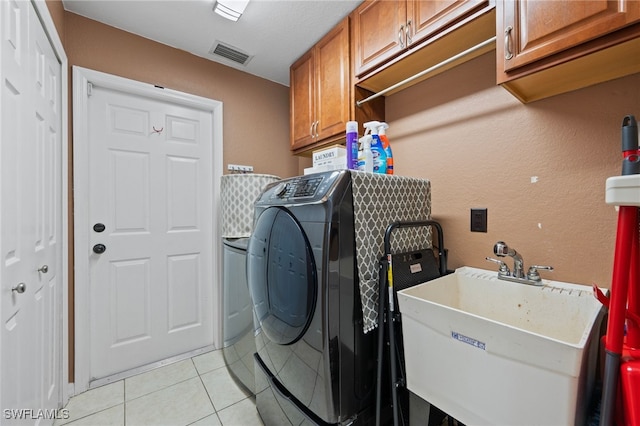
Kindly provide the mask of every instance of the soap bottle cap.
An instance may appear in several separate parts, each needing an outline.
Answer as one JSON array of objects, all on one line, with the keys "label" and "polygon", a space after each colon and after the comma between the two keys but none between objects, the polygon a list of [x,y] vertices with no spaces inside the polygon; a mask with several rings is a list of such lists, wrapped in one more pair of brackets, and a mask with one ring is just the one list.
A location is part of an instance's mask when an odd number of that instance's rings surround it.
[{"label": "soap bottle cap", "polygon": [[371,148],[371,146],[372,136],[367,134],[359,139],[359,142],[362,150],[370,150]]},{"label": "soap bottle cap", "polygon": [[357,133],[358,131],[358,122],[356,121],[347,121],[346,126],[346,133]]}]

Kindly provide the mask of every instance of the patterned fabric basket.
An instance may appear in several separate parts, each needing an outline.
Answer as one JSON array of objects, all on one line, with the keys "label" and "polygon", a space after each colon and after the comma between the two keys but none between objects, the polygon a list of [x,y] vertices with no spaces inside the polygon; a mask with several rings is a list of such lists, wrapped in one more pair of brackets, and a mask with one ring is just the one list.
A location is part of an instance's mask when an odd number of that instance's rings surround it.
[{"label": "patterned fabric basket", "polygon": [[[352,172],[355,235],[356,239],[356,252],[365,332],[369,332],[377,326],[379,262],[380,257],[384,255],[384,235],[387,228],[392,222],[422,221],[431,219],[431,197],[430,180],[391,175],[357,172]],[[399,229],[391,238],[391,247],[394,253],[414,251],[431,248],[431,231],[429,227]]]},{"label": "patterned fabric basket", "polygon": [[222,238],[246,238],[250,236],[253,229],[254,213],[254,205],[256,200],[268,184],[280,180],[277,176],[262,174],[231,174],[221,176],[221,204]]}]

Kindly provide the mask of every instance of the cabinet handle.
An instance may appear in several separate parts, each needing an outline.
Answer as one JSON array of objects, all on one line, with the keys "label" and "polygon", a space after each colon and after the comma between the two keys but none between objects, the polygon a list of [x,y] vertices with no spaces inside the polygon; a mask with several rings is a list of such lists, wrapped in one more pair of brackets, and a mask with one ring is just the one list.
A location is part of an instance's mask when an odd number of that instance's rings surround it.
[{"label": "cabinet handle", "polygon": [[319,121],[316,121],[315,124],[315,138],[317,139],[319,135],[318,133],[318,129]]},{"label": "cabinet handle", "polygon": [[310,128],[310,135],[313,139],[314,132],[313,130],[315,125],[315,121],[311,123]]},{"label": "cabinet handle", "polygon": [[403,49],[405,48],[404,39],[403,34],[404,36],[404,30],[405,26],[403,25],[401,25],[398,34],[398,40],[400,44],[400,48]]},{"label": "cabinet handle", "polygon": [[505,39],[504,43],[505,49],[505,60],[509,60],[513,58],[513,55],[511,45],[511,33],[513,29],[513,27],[512,26],[508,26],[505,30]]},{"label": "cabinet handle", "polygon": [[408,46],[413,43],[412,42],[411,33],[410,35],[412,22],[410,19],[406,24],[405,35],[407,46]]}]

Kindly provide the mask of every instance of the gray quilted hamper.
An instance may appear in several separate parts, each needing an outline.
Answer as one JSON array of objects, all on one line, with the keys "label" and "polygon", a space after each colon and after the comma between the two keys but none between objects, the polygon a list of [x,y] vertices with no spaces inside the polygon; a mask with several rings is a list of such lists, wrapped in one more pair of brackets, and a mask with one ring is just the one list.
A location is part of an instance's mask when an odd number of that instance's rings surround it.
[{"label": "gray quilted hamper", "polygon": [[270,183],[280,180],[277,176],[265,174],[231,174],[221,176],[221,204],[222,238],[249,238],[253,230],[254,212],[254,206],[255,202],[266,186]]}]

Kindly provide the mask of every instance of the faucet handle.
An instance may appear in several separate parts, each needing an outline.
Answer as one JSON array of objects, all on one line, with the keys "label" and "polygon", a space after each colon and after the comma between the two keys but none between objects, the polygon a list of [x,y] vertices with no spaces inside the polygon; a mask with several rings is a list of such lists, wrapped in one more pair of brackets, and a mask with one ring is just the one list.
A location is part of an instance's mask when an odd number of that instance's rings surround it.
[{"label": "faucet handle", "polygon": [[499,265],[499,273],[503,275],[510,275],[510,271],[506,263],[501,260],[489,257],[484,258],[488,261],[496,263]]},{"label": "faucet handle", "polygon": [[535,265],[531,265],[528,270],[527,277],[529,280],[540,281],[541,279],[540,274],[539,276],[538,270],[545,270],[552,271],[555,269],[551,266]]}]

